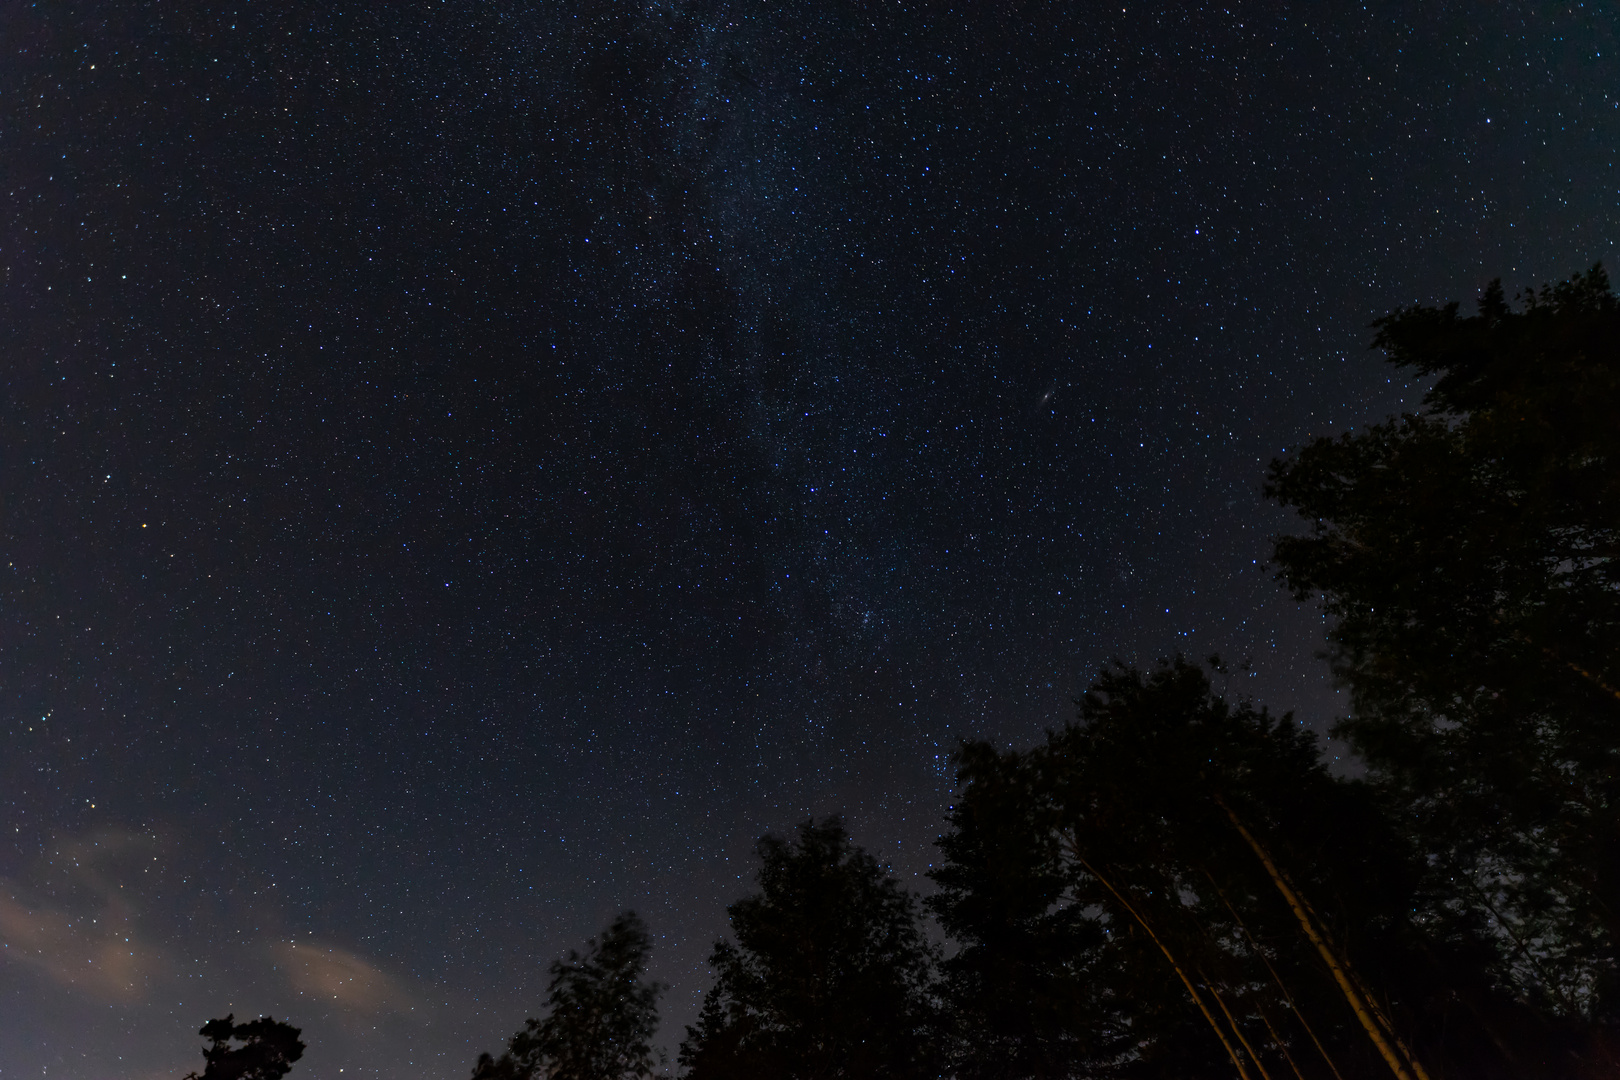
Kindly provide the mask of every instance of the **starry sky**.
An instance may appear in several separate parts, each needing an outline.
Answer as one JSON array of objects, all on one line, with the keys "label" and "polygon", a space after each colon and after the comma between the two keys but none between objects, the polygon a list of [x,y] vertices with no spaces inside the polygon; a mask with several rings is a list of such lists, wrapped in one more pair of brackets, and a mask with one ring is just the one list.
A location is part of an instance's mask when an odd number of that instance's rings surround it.
[{"label": "starry sky", "polygon": [[828,812],[920,888],[952,789],[948,753],[965,736],[1024,745],[1067,718],[1089,675],[1114,655],[1140,664],[1179,650],[1252,662],[1231,686],[1324,729],[1344,704],[1324,675],[1320,615],[1280,592],[1265,566],[1269,537],[1290,524],[1258,494],[1266,462],[1309,437],[1369,422],[1419,398],[1367,349],[1369,321],[1397,304],[1471,298],[1493,276],[1522,287],[1609,260],[1620,229],[1620,15],[1596,4],[811,3],[416,0],[400,3],[15,0],[0,12],[0,1077],[172,1077],[199,1065],[197,1026],[228,1011],[291,1018],[312,1045],[296,1077],[460,1077],[540,1007],[548,961],[632,906],[653,926],[670,1046],[693,1015],[726,904],[748,889],[753,838]]}]

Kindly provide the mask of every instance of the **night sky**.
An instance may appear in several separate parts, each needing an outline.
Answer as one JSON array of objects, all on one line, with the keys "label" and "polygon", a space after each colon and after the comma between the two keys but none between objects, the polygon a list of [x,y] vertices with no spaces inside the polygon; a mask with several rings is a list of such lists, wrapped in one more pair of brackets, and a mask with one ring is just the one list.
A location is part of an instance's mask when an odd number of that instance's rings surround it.
[{"label": "night sky", "polygon": [[1143,664],[1178,650],[1253,662],[1231,685],[1322,730],[1344,706],[1325,676],[1320,615],[1280,592],[1264,560],[1286,517],[1259,496],[1266,461],[1306,439],[1414,406],[1419,395],[1367,350],[1369,321],[1399,303],[1470,299],[1494,275],[1522,287],[1609,260],[1620,231],[1620,15],[1601,4],[751,4],[66,2],[11,0],[0,17],[0,1077],[170,1077],[201,1065],[197,1027],[223,1013],[288,1017],[312,1045],[293,1077],[461,1077],[541,1006],[548,961],[632,906],[652,924],[671,1046],[707,983],[706,953],[750,879],[753,838],[827,812],[920,888],[952,792],[948,753],[965,736],[1025,745],[1067,718],[1088,677],[1113,655]]}]

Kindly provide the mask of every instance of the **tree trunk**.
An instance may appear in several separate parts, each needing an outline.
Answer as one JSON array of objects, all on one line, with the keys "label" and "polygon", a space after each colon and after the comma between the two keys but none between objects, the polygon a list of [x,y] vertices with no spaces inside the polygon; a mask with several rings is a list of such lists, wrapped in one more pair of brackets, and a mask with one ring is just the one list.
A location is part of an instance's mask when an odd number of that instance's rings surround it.
[{"label": "tree trunk", "polygon": [[1135,907],[1104,877],[1075,851],[1075,856],[1080,865],[1106,888],[1119,902],[1165,956],[1192,999],[1222,1044],[1242,1080],[1252,1080],[1239,1051],[1228,1038],[1213,1014],[1200,996],[1194,984],[1173,954]]},{"label": "tree trunk", "polygon": [[[1417,1080],[1429,1080],[1427,1072],[1396,1036],[1388,1019],[1353,977],[1344,961],[1330,945],[1316,925],[1306,904],[1289,884],[1266,850],[1225,802],[1217,796],[1215,800],[1259,859],[1273,882],[1295,915],[1306,936],[1317,949],[1368,1036],[1398,1080]],[[1401,1047],[1398,1055],[1391,1040]]]}]

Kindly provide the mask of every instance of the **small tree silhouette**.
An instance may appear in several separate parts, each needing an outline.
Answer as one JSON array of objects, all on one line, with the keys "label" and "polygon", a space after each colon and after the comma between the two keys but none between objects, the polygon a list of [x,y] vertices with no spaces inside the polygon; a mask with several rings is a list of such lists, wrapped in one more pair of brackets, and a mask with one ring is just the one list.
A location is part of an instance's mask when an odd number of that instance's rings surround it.
[{"label": "small tree silhouette", "polygon": [[202,1049],[206,1064],[203,1073],[191,1072],[184,1080],[281,1080],[303,1053],[306,1045],[299,1039],[302,1030],[267,1016],[247,1023],[234,1024],[234,1013],[224,1018],[210,1020],[200,1030],[200,1034],[211,1041],[211,1045]]}]

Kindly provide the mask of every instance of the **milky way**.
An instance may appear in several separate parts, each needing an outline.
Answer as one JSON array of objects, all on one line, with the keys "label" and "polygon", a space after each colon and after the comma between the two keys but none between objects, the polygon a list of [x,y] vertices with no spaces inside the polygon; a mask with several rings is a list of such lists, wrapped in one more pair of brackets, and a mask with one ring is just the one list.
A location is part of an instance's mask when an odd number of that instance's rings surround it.
[{"label": "milky way", "polygon": [[539,1007],[547,961],[633,906],[653,925],[672,1043],[707,981],[703,958],[748,879],[754,837],[830,812],[920,888],[952,789],[948,753],[968,735],[1025,744],[1059,723],[1100,664],[1185,653],[1251,661],[1231,685],[1324,730],[1342,705],[1319,660],[1321,617],[1271,581],[1268,538],[1290,523],[1259,496],[1266,461],[1303,441],[1416,403],[1367,346],[1369,321],[1398,304],[1471,298],[1493,276],[1524,286],[1610,259],[1618,219],[1616,18],[1592,7],[1239,4],[1190,12],[1181,5],[512,5],[450,1],[408,4],[49,3],[0,11],[0,343],[6,365],[0,420],[0,1002],[0,1075],[173,1076],[198,1065],[196,1027],[225,1011],[291,1017],[313,1047],[295,1076],[459,1076]]}]

